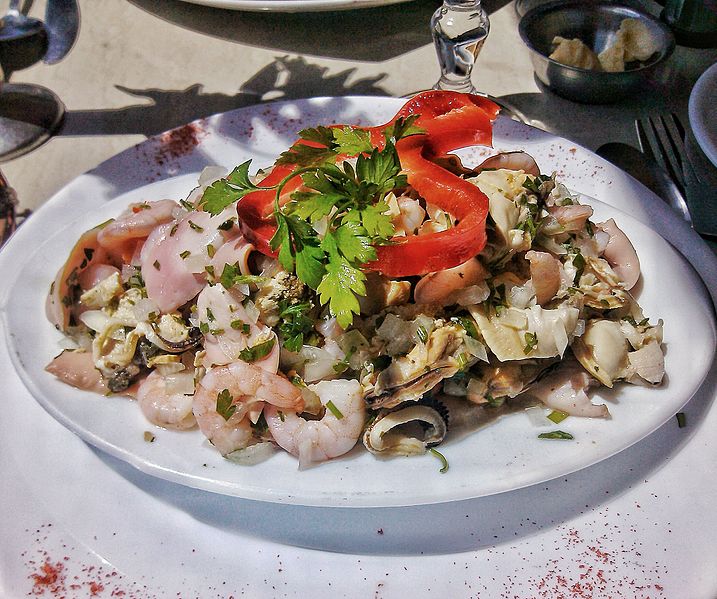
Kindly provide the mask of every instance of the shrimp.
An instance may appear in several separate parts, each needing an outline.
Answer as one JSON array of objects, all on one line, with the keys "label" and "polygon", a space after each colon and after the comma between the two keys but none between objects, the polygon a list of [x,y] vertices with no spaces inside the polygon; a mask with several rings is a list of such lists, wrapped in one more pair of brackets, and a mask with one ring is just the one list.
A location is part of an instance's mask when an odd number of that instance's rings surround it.
[{"label": "shrimp", "polygon": [[178,430],[186,430],[194,427],[196,422],[192,409],[194,385],[193,372],[184,371],[171,375],[176,385],[176,389],[170,389],[169,378],[164,376],[155,370],[140,383],[137,393],[137,398],[140,409],[149,422],[164,428]]},{"label": "shrimp", "polygon": [[317,383],[309,386],[319,397],[325,407],[330,400],[334,409],[326,409],[323,419],[308,421],[303,419],[298,414],[282,411],[273,406],[266,406],[264,413],[270,432],[279,446],[299,458],[299,468],[303,469],[313,463],[319,462],[345,454],[353,448],[363,431],[365,418],[365,405],[362,395],[360,383],[356,380],[330,380]]},{"label": "shrimp", "polygon": [[599,228],[608,234],[610,238],[604,251],[603,256],[623,282],[626,290],[630,290],[636,284],[640,276],[640,265],[638,257],[634,247],[625,234],[616,224],[613,218],[598,224]]},{"label": "shrimp", "polygon": [[261,402],[265,402],[289,412],[303,412],[304,403],[300,390],[285,378],[279,375],[270,373],[254,365],[239,361],[224,366],[215,367],[209,370],[197,386],[193,401],[193,411],[200,429],[210,442],[224,455],[246,447],[252,439],[251,422],[247,414]]},{"label": "shrimp", "polygon": [[[456,293],[471,287],[482,285],[488,274],[478,259],[473,258],[458,266],[441,271],[427,274],[417,283],[414,292],[414,299],[417,304],[428,304],[432,303],[446,306],[457,302]],[[478,303],[483,300],[469,302]]]},{"label": "shrimp", "polygon": [[530,272],[532,284],[535,291],[537,304],[543,305],[553,298],[560,288],[561,283],[560,268],[560,262],[549,253],[530,250],[524,255],[530,264]]}]

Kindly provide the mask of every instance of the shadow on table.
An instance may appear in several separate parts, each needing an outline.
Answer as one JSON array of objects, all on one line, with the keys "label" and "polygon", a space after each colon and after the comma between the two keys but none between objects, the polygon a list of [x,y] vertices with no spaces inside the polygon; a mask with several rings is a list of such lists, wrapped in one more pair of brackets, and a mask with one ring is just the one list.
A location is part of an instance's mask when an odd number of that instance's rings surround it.
[{"label": "shadow on table", "polygon": [[116,109],[67,111],[61,136],[82,135],[114,135],[140,134],[151,136],[185,124],[197,119],[270,100],[294,99],[317,96],[388,95],[379,83],[387,77],[383,74],[352,81],[355,69],[346,69],[337,73],[330,73],[328,68],[314,64],[301,57],[290,58],[286,56],[277,58],[241,85],[236,94],[204,93],[202,84],[195,84],[184,90],[134,89],[116,86],[131,97],[143,99],[143,102]]},{"label": "shadow on table", "polygon": [[[141,490],[166,503],[219,530],[251,535],[262,539],[313,549],[355,554],[412,555],[445,554],[489,548],[518,542],[522,539],[555,528],[582,517],[596,522],[595,528],[600,529],[603,520],[615,526],[604,506],[618,496],[645,483],[687,443],[711,406],[717,384],[717,369],[713,368],[700,389],[683,410],[688,427],[681,429],[673,418],[640,442],[610,458],[575,473],[518,490],[472,500],[430,505],[393,508],[327,508],[286,505],[245,500],[178,486],[142,473],[123,462],[94,450],[108,465]],[[626,518],[624,526],[628,532],[633,524]]]},{"label": "shadow on table", "polygon": [[[161,19],[193,31],[247,45],[295,53],[333,58],[378,62],[391,59],[431,43],[429,27],[430,17],[440,4],[439,0],[420,0],[357,10],[293,13],[235,11],[163,0],[128,0],[139,8]],[[486,0],[483,5],[490,14],[511,0]],[[269,5],[272,0],[266,0],[257,4]]]}]

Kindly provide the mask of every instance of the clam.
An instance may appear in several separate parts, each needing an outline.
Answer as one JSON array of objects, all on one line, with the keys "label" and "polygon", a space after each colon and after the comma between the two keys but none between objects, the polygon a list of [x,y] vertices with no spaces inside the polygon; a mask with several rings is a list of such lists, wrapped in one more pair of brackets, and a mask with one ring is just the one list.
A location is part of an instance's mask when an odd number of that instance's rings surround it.
[{"label": "clam", "polygon": [[428,448],[441,443],[447,434],[448,426],[448,411],[438,402],[434,401],[403,406],[390,410],[380,410],[376,417],[366,428],[363,435],[363,443],[369,451],[375,454],[407,456],[421,454]]},{"label": "clam", "polygon": [[615,380],[624,377],[628,364],[628,343],[623,333],[619,322],[607,320],[591,320],[586,325],[585,332],[582,337],[576,339],[572,345],[573,353],[584,368],[593,376],[604,385],[611,388]]}]

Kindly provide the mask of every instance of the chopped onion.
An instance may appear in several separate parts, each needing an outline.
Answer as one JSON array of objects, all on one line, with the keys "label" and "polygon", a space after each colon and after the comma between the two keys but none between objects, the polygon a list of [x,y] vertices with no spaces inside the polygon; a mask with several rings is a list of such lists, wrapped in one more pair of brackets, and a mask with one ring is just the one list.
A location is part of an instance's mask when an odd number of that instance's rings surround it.
[{"label": "chopped onion", "polygon": [[101,332],[105,330],[111,320],[109,316],[100,310],[89,310],[80,314],[79,318],[82,323],[92,330],[97,332]]},{"label": "chopped onion", "polygon": [[531,280],[529,280],[523,285],[517,285],[511,288],[509,295],[509,301],[512,306],[523,309],[528,307],[533,299],[535,298],[535,291]]},{"label": "chopped onion", "polygon": [[555,424],[547,418],[546,409],[540,406],[532,406],[525,409],[524,412],[528,417],[532,425],[536,427],[543,427]]},{"label": "chopped onion", "polygon": [[242,465],[255,465],[268,459],[276,452],[277,448],[274,444],[268,441],[264,441],[249,446],[243,449],[234,451],[226,455],[225,458]]},{"label": "chopped onion", "polygon": [[479,359],[483,361],[488,362],[487,350],[484,344],[477,340],[465,334],[464,339],[464,343],[466,348],[470,354]]},{"label": "chopped onion", "polygon": [[260,317],[260,312],[256,305],[251,300],[247,300],[244,304],[245,310],[249,319],[252,324],[256,324]]},{"label": "chopped onion", "polygon": [[149,298],[142,298],[137,301],[133,307],[133,314],[138,322],[144,322],[149,321],[149,317],[150,313],[159,314],[159,309],[155,303]]},{"label": "chopped onion", "polygon": [[488,286],[485,282],[478,284],[469,286],[463,289],[457,290],[453,292],[453,297],[459,305],[463,306],[477,304],[481,303],[490,297],[490,290]]},{"label": "chopped onion", "polygon": [[316,330],[324,337],[327,339],[338,339],[344,332],[338,323],[336,317],[332,317],[327,319],[323,319],[315,325]]},{"label": "chopped onion", "polygon": [[335,378],[337,374],[335,367],[339,362],[332,354],[323,349],[305,345],[302,348],[299,353],[304,361],[304,372],[303,379],[308,383],[328,379]]},{"label": "chopped onion", "polygon": [[376,331],[377,336],[386,343],[386,353],[391,356],[406,353],[413,347],[414,343],[412,337],[412,327],[408,326],[407,322],[393,314],[388,313],[382,324]]}]

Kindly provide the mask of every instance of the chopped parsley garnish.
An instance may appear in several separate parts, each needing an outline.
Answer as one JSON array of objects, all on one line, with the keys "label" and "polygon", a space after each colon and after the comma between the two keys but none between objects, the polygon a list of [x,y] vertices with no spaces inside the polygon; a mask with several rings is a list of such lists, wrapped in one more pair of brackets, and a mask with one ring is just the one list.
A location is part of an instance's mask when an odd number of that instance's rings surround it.
[{"label": "chopped parsley garnish", "polygon": [[219,415],[221,415],[227,422],[235,412],[238,407],[233,402],[233,398],[228,389],[225,389],[217,394],[216,405],[216,410]]},{"label": "chopped parsley garnish", "polygon": [[417,327],[416,334],[419,339],[424,345],[428,339],[428,333],[425,327],[421,325]]},{"label": "chopped parsley garnish", "polygon": [[574,286],[579,286],[579,282],[584,270],[586,263],[585,259],[578,249],[572,260],[573,265],[576,269],[576,273],[573,282]]},{"label": "chopped parsley garnish", "polygon": [[676,414],[676,418],[678,423],[678,427],[683,429],[686,425],[686,416],[684,412],[680,412]]},{"label": "chopped parsley garnish", "polygon": [[204,228],[190,220],[189,219],[188,223],[191,229],[198,232],[203,232]]},{"label": "chopped parsley garnish", "polygon": [[556,424],[558,424],[567,418],[570,415],[565,412],[558,410],[554,410],[549,414],[548,414],[547,418]]},{"label": "chopped parsley garnish", "polygon": [[159,261],[157,260],[155,260],[153,264],[153,266],[156,270],[160,270],[161,269],[161,265]]},{"label": "chopped parsley garnish", "polygon": [[325,405],[328,410],[339,420],[343,419],[343,415],[339,409],[330,399]]},{"label": "chopped parsley garnish", "polygon": [[471,338],[478,340],[480,340],[480,335],[474,321],[471,317],[463,315],[459,315],[451,318],[451,321],[455,322],[461,325],[462,327]]},{"label": "chopped parsley garnish", "polygon": [[523,184],[524,188],[531,192],[540,195],[540,187],[542,183],[549,181],[551,177],[547,175],[540,175],[533,177],[527,176]]},{"label": "chopped parsley garnish", "polygon": [[236,319],[231,322],[230,325],[232,329],[238,330],[247,335],[250,331],[250,325],[246,323],[240,319]]},{"label": "chopped parsley garnish", "polygon": [[280,320],[279,327],[279,332],[281,336],[283,347],[289,351],[294,352],[298,352],[304,343],[304,338],[314,330],[314,319],[308,315],[314,307],[308,301],[290,305],[283,299],[279,304],[279,316]]},{"label": "chopped parsley garnish", "polygon": [[[318,293],[321,305],[327,305],[342,327],[347,328],[359,312],[358,296],[366,295],[363,265],[377,258],[375,246],[387,244],[394,233],[386,197],[389,192],[408,186],[394,144],[398,139],[423,132],[414,125],[418,116],[398,120],[385,132],[386,142],[383,150],[372,146],[369,132],[351,127],[320,127],[302,130],[301,139],[311,144],[298,143],[279,157],[276,165],[295,165],[296,169],[273,187],[256,186],[249,178],[249,162],[240,165],[228,176],[206,189],[199,203],[203,210],[216,214],[248,193],[262,189],[275,189],[274,217],[277,229],[270,243],[272,249],[277,250],[280,263],[287,272],[294,272],[300,280]],[[290,194],[291,201],[281,206],[279,199],[286,184],[295,177],[302,177],[302,190]],[[319,235],[312,225],[326,218],[325,234]],[[350,162],[335,163],[340,156],[357,156],[354,167]],[[223,284],[235,280],[228,275]]]},{"label": "chopped parsley garnish", "polygon": [[179,255],[182,259],[186,259],[192,253],[188,250],[183,250]]},{"label": "chopped parsley garnish", "polygon": [[239,352],[239,358],[246,362],[254,362],[267,356],[273,349],[275,342],[274,338],[267,339],[268,340],[247,348]]},{"label": "chopped parsley garnish", "polygon": [[444,473],[448,471],[449,467],[448,461],[443,454],[438,451],[434,448],[429,448],[429,452],[436,457],[441,461],[442,466],[439,471],[440,473]]},{"label": "chopped parsley garnish", "polygon": [[233,264],[225,264],[220,277],[220,283],[225,289],[229,289],[235,285],[240,284],[260,284],[265,283],[268,279],[265,277],[254,275],[246,275],[242,274],[238,263]]},{"label": "chopped parsley garnish", "polygon": [[572,434],[559,430],[555,430],[557,431],[553,431],[539,434],[538,437],[540,439],[548,439],[569,440],[573,440],[574,438]]},{"label": "chopped parsley garnish", "polygon": [[537,333],[526,332],[524,335],[525,345],[523,350],[526,355],[530,353],[537,347],[538,343]]}]

